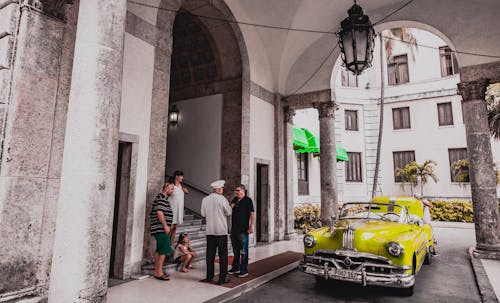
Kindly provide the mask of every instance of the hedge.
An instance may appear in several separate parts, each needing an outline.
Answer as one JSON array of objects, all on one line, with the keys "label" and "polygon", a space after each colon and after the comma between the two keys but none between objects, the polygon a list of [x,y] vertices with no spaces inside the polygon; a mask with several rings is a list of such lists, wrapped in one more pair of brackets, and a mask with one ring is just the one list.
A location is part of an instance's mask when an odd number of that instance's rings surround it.
[{"label": "hedge", "polygon": [[294,226],[297,231],[300,232],[306,233],[321,226],[320,219],[320,205],[305,204],[303,205],[295,206],[294,210],[295,222]]},{"label": "hedge", "polygon": [[458,200],[443,201],[441,200],[431,200],[433,205],[430,209],[432,221],[464,222],[473,223],[473,212],[472,203],[468,201]]},{"label": "hedge", "polygon": [[[473,223],[473,211],[471,202],[462,200],[451,200],[447,201],[441,200],[432,200],[433,206],[430,210],[431,212],[431,217],[433,221],[464,222]],[[320,205],[305,204],[294,207],[295,223],[295,229],[299,232],[305,233],[321,226],[320,219]],[[499,211],[500,209],[500,200],[499,202]]]}]

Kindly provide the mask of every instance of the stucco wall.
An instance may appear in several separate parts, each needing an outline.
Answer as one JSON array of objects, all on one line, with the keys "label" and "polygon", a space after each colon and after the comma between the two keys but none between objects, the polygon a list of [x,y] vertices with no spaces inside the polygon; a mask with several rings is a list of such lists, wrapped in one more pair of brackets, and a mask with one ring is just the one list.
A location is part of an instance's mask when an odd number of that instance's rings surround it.
[{"label": "stucco wall", "polygon": [[124,54],[123,75],[122,98],[120,117],[120,132],[139,136],[137,168],[137,174],[135,182],[135,201],[129,201],[129,203],[134,203],[133,234],[132,238],[131,259],[132,264],[140,262],[142,258],[143,236],[147,186],[147,177],[149,145],[152,88],[153,82],[154,54],[154,47],[127,33],[125,35]]},{"label": "stucco wall", "polygon": [[[218,94],[204,97],[179,101],[175,103],[179,111],[179,123],[175,126],[169,126],[168,132],[167,155],[167,165],[166,172],[170,175],[176,170],[182,170],[188,183],[204,189],[210,190],[209,184],[220,177],[221,167],[221,145],[225,142],[221,142],[222,104],[222,95]],[[199,211],[199,206],[193,210]]]},{"label": "stucco wall", "polygon": [[256,198],[256,160],[263,160],[269,163],[269,201],[270,205],[268,214],[269,230],[268,234],[274,235],[274,188],[274,156],[274,129],[275,125],[274,116],[274,106],[252,95],[250,98],[250,176],[248,194],[254,202],[254,206],[257,207]]}]

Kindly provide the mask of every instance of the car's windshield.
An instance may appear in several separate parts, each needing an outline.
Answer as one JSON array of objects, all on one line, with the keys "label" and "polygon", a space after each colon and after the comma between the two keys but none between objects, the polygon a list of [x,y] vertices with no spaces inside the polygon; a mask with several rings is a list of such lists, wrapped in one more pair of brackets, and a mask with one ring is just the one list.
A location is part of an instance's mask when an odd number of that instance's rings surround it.
[{"label": "car's windshield", "polygon": [[393,222],[406,223],[406,209],[398,205],[393,204],[375,203],[347,203],[342,206],[340,213],[340,219],[372,219],[388,221]]}]

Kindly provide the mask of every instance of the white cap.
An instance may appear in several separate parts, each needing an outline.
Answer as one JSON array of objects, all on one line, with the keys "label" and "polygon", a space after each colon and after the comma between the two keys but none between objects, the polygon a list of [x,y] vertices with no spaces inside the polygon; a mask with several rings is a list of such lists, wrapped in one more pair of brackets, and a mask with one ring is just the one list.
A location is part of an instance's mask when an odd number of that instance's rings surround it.
[{"label": "white cap", "polygon": [[222,188],[224,187],[225,181],[226,180],[217,180],[219,181],[215,181],[210,184],[210,185],[213,189]]}]

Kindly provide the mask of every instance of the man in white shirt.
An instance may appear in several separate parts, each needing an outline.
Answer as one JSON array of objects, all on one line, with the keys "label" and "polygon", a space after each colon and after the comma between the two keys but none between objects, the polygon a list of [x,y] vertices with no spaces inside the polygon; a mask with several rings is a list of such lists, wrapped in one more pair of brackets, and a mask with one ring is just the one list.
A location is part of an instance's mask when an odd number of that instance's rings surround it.
[{"label": "man in white shirt", "polygon": [[206,282],[212,282],[214,275],[214,265],[216,252],[218,251],[220,265],[219,284],[224,284],[230,282],[227,278],[228,254],[228,228],[227,219],[231,214],[232,210],[228,200],[223,196],[224,180],[214,181],[210,186],[214,189],[214,192],[202,200],[201,211],[201,215],[206,218],[207,251],[206,256],[207,273],[206,274]]}]

